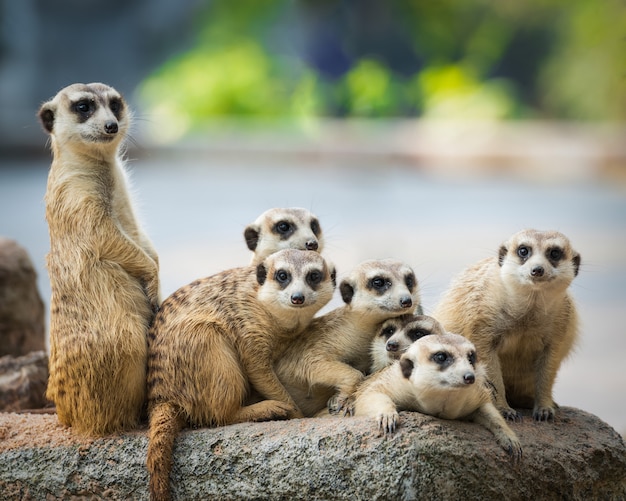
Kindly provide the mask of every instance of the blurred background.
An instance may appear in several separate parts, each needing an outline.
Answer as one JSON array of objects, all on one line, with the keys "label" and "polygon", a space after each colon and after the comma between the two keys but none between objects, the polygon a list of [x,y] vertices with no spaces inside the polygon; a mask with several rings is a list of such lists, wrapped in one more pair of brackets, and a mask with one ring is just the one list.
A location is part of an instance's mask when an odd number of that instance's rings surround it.
[{"label": "blurred background", "polygon": [[142,219],[160,255],[163,295],[196,278],[250,261],[243,237],[243,228],[270,206],[303,206],[318,214],[326,237],[326,256],[336,263],[340,275],[365,258],[394,257],[407,261],[416,270],[426,312],[431,311],[452,278],[475,260],[495,254],[501,242],[523,227],[562,230],[582,255],[583,265],[571,288],[581,316],[581,340],[577,350],[561,369],[555,393],[556,401],[593,412],[626,434],[626,377],[622,368],[626,352],[626,6],[622,0],[529,0],[525,2],[373,0],[354,1],[220,0],[55,0],[0,0],[0,235],[15,239],[29,251],[38,271],[41,295],[49,303],[49,283],[44,263],[48,242],[43,200],[50,153],[35,114],[41,104],[69,83],[101,81],[122,91],[136,112],[128,162]]}]

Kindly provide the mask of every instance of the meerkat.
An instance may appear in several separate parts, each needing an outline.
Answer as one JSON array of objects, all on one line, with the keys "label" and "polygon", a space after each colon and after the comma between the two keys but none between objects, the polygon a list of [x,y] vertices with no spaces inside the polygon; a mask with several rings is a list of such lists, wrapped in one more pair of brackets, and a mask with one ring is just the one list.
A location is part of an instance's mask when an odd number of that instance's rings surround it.
[{"label": "meerkat", "polygon": [[413,312],[420,303],[419,288],[413,271],[407,264],[391,259],[365,261],[353,269],[339,286],[344,305],[314,319],[301,336],[292,339],[284,353],[276,362],[275,369],[278,376],[305,416],[327,415],[327,403],[331,412],[337,412],[346,406],[349,398],[370,367],[370,345],[380,323],[389,318]]},{"label": "meerkat", "polygon": [[[171,469],[174,439],[182,426],[219,426],[242,422],[303,417],[302,413],[276,376],[272,365],[286,344],[309,324],[316,312],[331,300],[335,287],[331,270],[319,253],[300,250],[286,249],[270,255],[259,265],[232,269],[192,283],[178,290],[163,302],[148,335],[148,401],[150,426],[147,464],[150,475],[150,491],[153,499],[169,499],[169,473]],[[252,392],[267,400],[249,403]]]},{"label": "meerkat", "polygon": [[480,424],[493,433],[499,443],[511,456],[515,462],[521,458],[522,448],[516,436],[492,402],[492,394],[487,378],[484,364],[478,359],[474,345],[463,336],[445,332],[437,335],[429,335],[422,337],[411,344],[400,360],[372,375],[359,386],[354,397],[353,416],[374,416],[379,430],[383,434],[395,432],[399,419],[398,410],[416,411],[444,419],[465,419]]},{"label": "meerkat", "polygon": [[374,373],[384,368],[400,358],[412,343],[426,335],[437,334],[441,334],[445,332],[442,325],[438,321],[432,317],[424,315],[402,315],[402,316],[389,319],[382,323],[378,331],[371,344],[370,350],[372,362],[370,373]]},{"label": "meerkat", "polygon": [[51,100],[40,106],[39,117],[44,128],[50,135],[53,155],[45,198],[50,247],[47,263],[51,287],[49,380],[46,397],[55,402],[59,421],[85,434],[100,435],[134,427],[139,420],[146,393],[147,330],[159,305],[159,270],[157,253],[137,222],[128,189],[121,149],[130,124],[130,112],[124,99],[115,89],[100,83],[70,85],[63,89]]},{"label": "meerkat", "polygon": [[496,406],[506,419],[519,420],[522,415],[512,407],[532,408],[535,421],[545,421],[554,419],[556,406],[553,397],[553,386],[560,364],[573,348],[577,338],[578,319],[575,305],[567,289],[578,273],[581,259],[566,236],[558,232],[527,229],[514,234],[500,247],[498,256],[484,259],[461,274],[444,295],[434,314],[447,330],[460,333],[472,341],[486,364],[488,377],[495,387]]},{"label": "meerkat", "polygon": [[266,211],[262,214],[252,223],[245,228],[244,235],[247,246],[253,253],[251,264],[255,265],[261,262],[269,255],[281,249],[290,248],[322,252],[324,243],[321,227],[318,218],[306,209],[300,208],[274,208]]}]

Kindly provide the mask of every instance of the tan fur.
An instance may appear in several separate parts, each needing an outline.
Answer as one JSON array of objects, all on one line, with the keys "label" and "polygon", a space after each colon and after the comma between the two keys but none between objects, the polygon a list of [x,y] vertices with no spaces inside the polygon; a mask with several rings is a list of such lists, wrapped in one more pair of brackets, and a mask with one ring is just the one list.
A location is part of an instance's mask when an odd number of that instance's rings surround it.
[{"label": "tan fur", "polygon": [[322,231],[317,217],[307,210],[300,208],[274,208],[266,211],[262,214],[252,223],[245,228],[244,235],[248,248],[254,253],[251,261],[252,265],[260,263],[269,255],[282,249],[290,248],[322,252],[324,243]]},{"label": "tan fur", "polygon": [[370,346],[370,351],[372,360],[371,373],[381,370],[395,361],[400,359],[401,356],[414,341],[426,335],[435,335],[445,333],[443,326],[437,320],[432,317],[424,315],[402,315],[402,316],[389,319],[384,322],[380,327]]},{"label": "tan fur", "polygon": [[406,410],[420,412],[444,419],[464,419],[479,423],[491,431],[504,449],[517,461],[521,458],[522,450],[517,438],[493,404],[484,366],[476,357],[476,349],[464,336],[447,333],[436,335],[428,335],[414,341],[398,361],[371,376],[358,387],[354,400],[354,416],[373,416],[382,433],[391,433],[395,431],[399,418],[398,411]]},{"label": "tan fur", "polygon": [[[579,271],[580,255],[572,249],[569,239],[560,233],[552,231],[525,230],[515,234],[501,246],[499,256],[485,259],[467,270],[454,282],[436,309],[434,316],[450,331],[458,332],[472,341],[486,364],[488,376],[496,388],[496,407],[509,419],[521,419],[521,415],[510,407],[533,407],[533,417],[539,421],[553,419],[556,407],[552,394],[553,386],[560,364],[576,343],[578,322],[576,308],[566,289]],[[523,259],[517,252],[531,251],[529,257]],[[533,277],[533,270],[541,276]]]},{"label": "tan fur", "polygon": [[336,393],[336,399],[331,406],[333,411],[337,412],[346,405],[348,399],[371,365],[369,350],[372,339],[376,334],[379,324],[386,319],[416,310],[420,303],[418,285],[413,271],[408,265],[391,259],[365,261],[358,266],[341,282],[340,289],[345,305],[315,319],[300,337],[294,338],[283,355],[276,363],[276,373],[303,412],[305,416],[313,416],[320,412],[327,414],[326,407],[329,399]]},{"label": "tan fur", "polygon": [[[47,397],[55,402],[60,421],[85,434],[100,435],[134,427],[138,421],[145,397],[146,337],[148,327],[159,304],[158,258],[156,252],[136,221],[129,194],[120,149],[129,126],[130,114],[121,96],[112,87],[96,84],[76,84],[65,88],[40,108],[39,116],[45,129],[50,133],[53,155],[45,199],[50,238],[50,252],[46,258],[52,291],[50,317],[50,374]],[[81,113],[76,106],[82,106],[86,111]]]},{"label": "tan fur", "polygon": [[[220,426],[241,422],[302,417],[301,411],[277,378],[272,366],[285,344],[308,325],[316,312],[331,299],[334,289],[330,271],[324,259],[317,253],[299,250],[283,250],[271,255],[260,265],[233,269],[194,282],[178,290],[164,301],[149,333],[148,386],[150,429],[147,463],[150,474],[150,491],[153,499],[169,499],[169,476],[174,438],[179,429],[186,424],[197,426]],[[266,400],[249,404],[252,390]],[[279,283],[286,276],[291,279],[287,283]]]}]

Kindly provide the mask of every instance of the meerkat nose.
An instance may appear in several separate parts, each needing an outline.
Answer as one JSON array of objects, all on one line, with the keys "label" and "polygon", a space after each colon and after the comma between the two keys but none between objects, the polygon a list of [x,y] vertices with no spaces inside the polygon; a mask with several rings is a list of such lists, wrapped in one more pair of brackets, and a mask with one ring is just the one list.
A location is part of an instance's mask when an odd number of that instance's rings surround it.
[{"label": "meerkat nose", "polygon": [[306,250],[310,250],[315,251],[318,249],[318,242],[315,240],[310,240],[305,243]]},{"label": "meerkat nose", "polygon": [[398,351],[399,347],[399,343],[396,341],[386,342],[386,350],[391,352],[395,352]]},{"label": "meerkat nose", "polygon": [[117,122],[111,121],[105,123],[104,128],[106,133],[109,134],[116,134],[118,131],[118,126]]},{"label": "meerkat nose", "polygon": [[400,299],[400,304],[402,308],[408,308],[412,306],[412,300],[410,296],[405,296]]},{"label": "meerkat nose", "polygon": [[304,294],[300,293],[295,293],[291,296],[291,300],[292,304],[299,305],[303,304],[305,300],[305,298]]},{"label": "meerkat nose", "polygon": [[531,276],[536,277],[542,277],[544,274],[545,269],[541,266],[536,266],[532,268],[531,272]]},{"label": "meerkat nose", "polygon": [[465,384],[473,384],[475,381],[475,376],[474,374],[470,372],[471,373],[466,373],[463,377],[463,382],[464,380]]}]

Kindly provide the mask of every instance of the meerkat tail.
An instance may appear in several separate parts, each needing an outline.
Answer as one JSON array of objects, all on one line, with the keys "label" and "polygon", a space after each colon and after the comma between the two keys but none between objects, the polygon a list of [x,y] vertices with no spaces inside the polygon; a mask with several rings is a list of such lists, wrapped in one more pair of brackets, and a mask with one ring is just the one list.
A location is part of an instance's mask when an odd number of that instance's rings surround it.
[{"label": "meerkat tail", "polygon": [[149,484],[150,500],[155,501],[167,501],[171,499],[169,486],[170,486],[169,478],[173,461],[173,451],[175,439],[184,424],[179,410],[170,403],[160,403],[155,405],[151,411],[150,416],[149,442],[147,456],[147,467],[150,479]]}]

